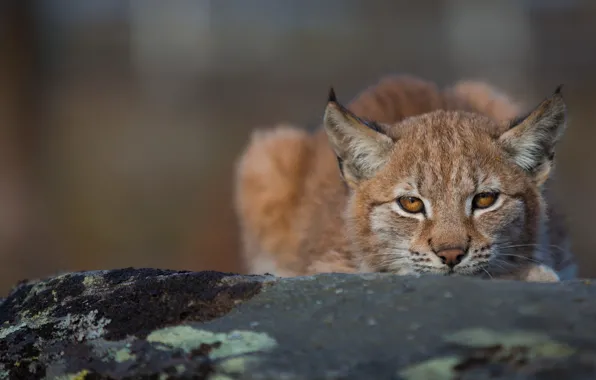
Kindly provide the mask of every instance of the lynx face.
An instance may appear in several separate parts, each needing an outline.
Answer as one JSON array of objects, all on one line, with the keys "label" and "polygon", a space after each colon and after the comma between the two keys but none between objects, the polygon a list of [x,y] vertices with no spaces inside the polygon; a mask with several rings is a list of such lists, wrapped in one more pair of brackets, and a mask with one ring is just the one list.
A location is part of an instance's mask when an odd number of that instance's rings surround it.
[{"label": "lynx face", "polygon": [[392,272],[401,274],[424,273],[489,276],[512,273],[536,262],[540,252],[535,252],[544,212],[540,187],[548,177],[554,156],[554,147],[565,127],[565,105],[558,89],[552,96],[544,101],[527,117],[502,125],[488,118],[473,113],[440,111],[410,118],[391,126],[362,120],[337,103],[332,92],[325,116],[325,128],[337,157],[342,175],[351,192],[346,216],[350,239],[361,256],[362,266],[371,270]]}]

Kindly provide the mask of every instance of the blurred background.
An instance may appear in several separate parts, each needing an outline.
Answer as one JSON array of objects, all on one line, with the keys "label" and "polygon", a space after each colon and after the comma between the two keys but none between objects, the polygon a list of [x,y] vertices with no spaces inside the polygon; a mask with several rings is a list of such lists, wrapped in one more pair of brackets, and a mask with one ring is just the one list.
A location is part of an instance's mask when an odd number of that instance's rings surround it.
[{"label": "blurred background", "polygon": [[430,79],[443,86],[464,77],[488,80],[531,107],[563,82],[572,122],[558,152],[558,191],[567,207],[582,276],[596,276],[596,228],[593,216],[596,212],[596,95],[596,3],[592,0],[430,1],[334,0],[170,0],[5,0],[0,3],[0,296],[19,280],[73,270],[107,269],[127,266],[244,272],[238,253],[238,230],[232,204],[233,167],[252,129],[287,121],[311,130],[319,124],[330,83],[344,103],[385,74],[404,72]]}]

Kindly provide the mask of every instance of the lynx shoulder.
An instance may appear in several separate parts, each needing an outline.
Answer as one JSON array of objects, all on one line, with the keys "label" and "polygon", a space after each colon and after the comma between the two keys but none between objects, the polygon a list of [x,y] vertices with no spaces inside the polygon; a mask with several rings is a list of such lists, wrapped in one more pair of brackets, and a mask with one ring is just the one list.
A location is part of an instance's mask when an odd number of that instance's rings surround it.
[{"label": "lynx shoulder", "polygon": [[236,172],[235,204],[241,231],[244,258],[249,272],[256,273],[269,272],[281,277],[326,272],[389,272],[401,274],[436,274],[515,278],[540,281],[544,277],[575,278],[576,270],[563,215],[549,186],[553,180],[555,149],[566,128],[566,106],[559,88],[533,108],[525,109],[488,84],[474,81],[463,81],[444,89],[422,79],[406,76],[390,76],[366,89],[345,106],[330,92],[321,128],[312,134],[291,125],[256,131],[239,159]]}]

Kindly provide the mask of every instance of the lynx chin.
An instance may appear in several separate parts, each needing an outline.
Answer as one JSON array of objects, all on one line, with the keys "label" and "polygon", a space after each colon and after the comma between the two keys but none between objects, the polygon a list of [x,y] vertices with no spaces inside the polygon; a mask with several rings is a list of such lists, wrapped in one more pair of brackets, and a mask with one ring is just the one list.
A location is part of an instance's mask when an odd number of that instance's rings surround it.
[{"label": "lynx chin", "polygon": [[388,272],[406,275],[430,274],[475,276],[533,281],[555,281],[576,277],[576,267],[562,213],[551,190],[556,146],[566,128],[566,106],[559,88],[532,109],[525,110],[498,90],[483,82],[463,81],[444,89],[424,80],[407,76],[389,76],[363,91],[345,107],[331,89],[324,113],[322,128],[312,134],[288,125],[255,131],[237,166],[235,202],[241,230],[245,263],[251,273],[270,273],[280,276],[292,276],[328,272]]}]

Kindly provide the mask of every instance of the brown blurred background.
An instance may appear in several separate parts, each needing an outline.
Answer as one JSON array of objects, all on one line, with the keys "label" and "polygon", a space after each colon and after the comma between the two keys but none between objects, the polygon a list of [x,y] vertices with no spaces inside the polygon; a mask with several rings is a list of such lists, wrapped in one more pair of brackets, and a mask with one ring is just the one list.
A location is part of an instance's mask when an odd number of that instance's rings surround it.
[{"label": "brown blurred background", "polygon": [[574,232],[574,248],[580,258],[581,276],[596,276],[596,261],[592,258],[596,232],[591,216],[596,213],[596,176],[593,169],[596,161],[596,3],[592,0],[433,1],[267,0],[162,1],[158,0],[7,0],[0,2],[0,296],[19,280],[65,271],[140,266],[195,270],[208,269],[243,272],[238,256],[238,232],[232,205],[233,165],[253,128],[286,121],[312,129],[318,125],[330,83],[344,102],[385,74],[403,72],[419,75],[445,85],[463,77],[486,79],[532,106],[563,82],[572,122],[558,154],[560,183],[557,190],[566,202]]}]

